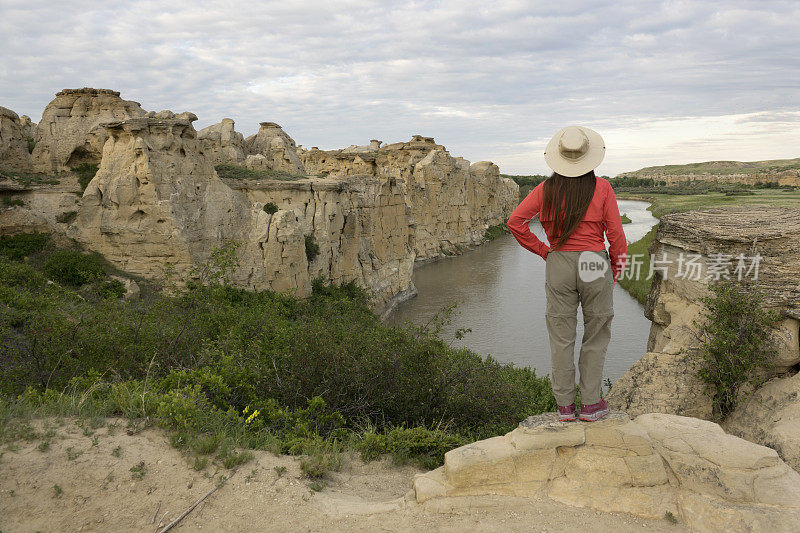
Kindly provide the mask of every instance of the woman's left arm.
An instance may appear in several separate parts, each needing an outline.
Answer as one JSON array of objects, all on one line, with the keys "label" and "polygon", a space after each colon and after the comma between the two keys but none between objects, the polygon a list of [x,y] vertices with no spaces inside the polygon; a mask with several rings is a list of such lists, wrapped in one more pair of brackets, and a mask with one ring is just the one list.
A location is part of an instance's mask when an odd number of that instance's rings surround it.
[{"label": "woman's left arm", "polygon": [[625,268],[627,261],[627,243],[614,191],[610,184],[605,179],[607,186],[607,192],[603,208],[605,229],[607,238],[610,244],[609,251],[609,256],[614,280],[616,281],[620,274]]}]

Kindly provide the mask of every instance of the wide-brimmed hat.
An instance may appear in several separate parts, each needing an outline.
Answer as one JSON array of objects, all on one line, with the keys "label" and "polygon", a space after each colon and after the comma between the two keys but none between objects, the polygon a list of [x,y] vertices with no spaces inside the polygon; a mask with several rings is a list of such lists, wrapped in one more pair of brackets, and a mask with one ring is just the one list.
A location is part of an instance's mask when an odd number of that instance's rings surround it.
[{"label": "wide-brimmed hat", "polygon": [[592,129],[581,126],[567,126],[555,134],[548,144],[544,155],[547,164],[554,172],[567,177],[577,177],[587,173],[597,168],[604,158],[605,150],[605,144],[601,136]]}]

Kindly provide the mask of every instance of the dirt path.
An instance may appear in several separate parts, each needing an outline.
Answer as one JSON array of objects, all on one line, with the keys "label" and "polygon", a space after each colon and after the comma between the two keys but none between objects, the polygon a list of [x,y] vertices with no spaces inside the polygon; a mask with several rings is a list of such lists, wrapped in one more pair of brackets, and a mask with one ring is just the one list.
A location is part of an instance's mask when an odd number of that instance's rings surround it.
[{"label": "dirt path", "polygon": [[[384,460],[366,464],[355,458],[345,459],[341,472],[335,473],[322,492],[311,492],[308,481],[301,477],[297,459],[257,451],[253,460],[241,467],[226,484],[197,507],[174,531],[492,531],[686,531],[679,525],[569,507],[547,499],[482,498],[480,507],[468,500],[463,507],[425,508],[404,497],[411,487],[411,479],[418,470],[408,466],[397,467]],[[164,433],[154,428],[129,436],[122,421],[97,429],[91,434],[76,425],[74,420],[64,420],[44,451],[41,439],[3,447],[0,459],[0,529],[3,533],[37,531],[153,531],[164,514],[163,525],[172,521],[214,486],[220,476],[231,472],[211,465],[199,473],[185,456],[170,446]]]}]

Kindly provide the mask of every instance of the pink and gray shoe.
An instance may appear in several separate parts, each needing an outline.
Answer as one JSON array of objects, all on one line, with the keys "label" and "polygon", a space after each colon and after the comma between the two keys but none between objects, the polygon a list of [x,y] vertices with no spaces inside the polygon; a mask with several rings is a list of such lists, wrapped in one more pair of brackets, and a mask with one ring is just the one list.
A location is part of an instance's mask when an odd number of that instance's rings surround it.
[{"label": "pink and gray shoe", "polygon": [[600,419],[609,413],[609,408],[607,403],[603,398],[597,403],[588,405],[582,404],[579,416],[579,420],[592,422]]},{"label": "pink and gray shoe", "polygon": [[568,406],[558,406],[559,417],[558,418],[559,421],[572,421],[576,420],[576,408],[575,403]]}]

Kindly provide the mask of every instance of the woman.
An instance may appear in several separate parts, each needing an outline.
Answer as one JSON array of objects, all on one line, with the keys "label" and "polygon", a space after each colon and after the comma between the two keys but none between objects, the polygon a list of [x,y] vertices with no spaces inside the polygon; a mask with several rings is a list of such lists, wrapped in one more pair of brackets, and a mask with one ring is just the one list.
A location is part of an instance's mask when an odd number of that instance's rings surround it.
[{"label": "woman", "polygon": [[[559,420],[571,421],[576,419],[574,350],[577,321],[577,306],[581,304],[584,320],[584,330],[579,359],[581,401],[580,420],[597,421],[609,412],[607,404],[600,396],[603,368],[613,315],[612,286],[625,266],[627,245],[613,188],[606,179],[595,177],[594,170],[604,158],[605,148],[602,137],[590,128],[571,126],[559,131],[548,144],[545,154],[546,163],[554,172],[552,176],[534,188],[513,212],[507,225],[521,246],[545,259],[546,320],[551,350],[553,393],[558,404]],[[529,221],[538,215],[551,247],[541,242],[530,230]],[[609,251],[605,250],[604,233],[610,244]]]}]

